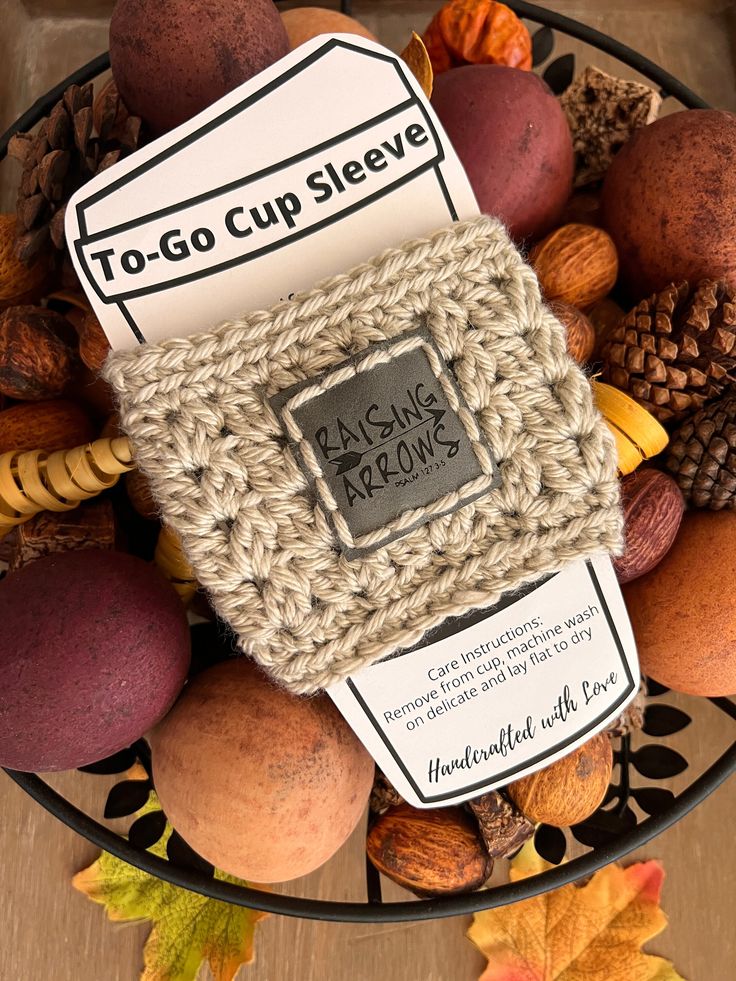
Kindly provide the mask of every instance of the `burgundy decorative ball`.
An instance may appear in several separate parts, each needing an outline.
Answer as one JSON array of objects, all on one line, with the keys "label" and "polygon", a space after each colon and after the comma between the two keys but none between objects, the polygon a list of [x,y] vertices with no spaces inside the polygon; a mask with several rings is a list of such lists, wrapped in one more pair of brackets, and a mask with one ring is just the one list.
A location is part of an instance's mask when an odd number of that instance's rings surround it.
[{"label": "burgundy decorative ball", "polygon": [[554,95],[544,81],[531,72],[500,65],[470,65],[443,72],[435,78],[432,103],[466,171],[482,212],[501,218],[516,241],[538,238],[558,223],[571,192],[574,162],[571,134],[564,113]]},{"label": "burgundy decorative ball", "polygon": [[271,0],[117,0],[111,18],[109,43],[112,73],[124,102],[131,112],[142,117],[156,136],[181,124],[289,52],[289,41],[279,13]]},{"label": "burgundy decorative ball", "polygon": [[189,630],[185,611],[177,594],[154,566],[136,557],[111,551],[87,550],[54,554],[38,560],[7,576],[0,584],[0,741],[0,764],[21,771],[46,771],[70,769],[100,760],[133,743],[166,714],[185,682],[190,658]]}]

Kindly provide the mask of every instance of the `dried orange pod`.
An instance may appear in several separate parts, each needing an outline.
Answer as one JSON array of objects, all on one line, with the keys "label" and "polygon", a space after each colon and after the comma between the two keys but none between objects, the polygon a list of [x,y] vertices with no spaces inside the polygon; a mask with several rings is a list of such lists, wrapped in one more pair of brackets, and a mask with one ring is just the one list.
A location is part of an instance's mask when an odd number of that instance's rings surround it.
[{"label": "dried orange pod", "polygon": [[498,64],[529,70],[532,66],[531,37],[526,27],[510,8],[496,0],[449,0],[437,13],[424,33],[423,39],[429,54],[435,74],[466,64]]}]

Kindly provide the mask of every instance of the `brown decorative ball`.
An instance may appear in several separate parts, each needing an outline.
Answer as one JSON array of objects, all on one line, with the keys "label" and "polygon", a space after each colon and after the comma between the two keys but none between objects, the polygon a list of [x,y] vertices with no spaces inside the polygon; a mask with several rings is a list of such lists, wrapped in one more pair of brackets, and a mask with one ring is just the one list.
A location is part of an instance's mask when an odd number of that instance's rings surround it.
[{"label": "brown decorative ball", "polygon": [[530,71],[499,65],[465,65],[445,71],[436,77],[431,101],[466,171],[482,212],[498,217],[506,224],[516,242],[537,238],[557,224],[571,192],[573,171],[572,139],[567,121],[557,99],[543,80]]},{"label": "brown decorative ball", "polygon": [[736,284],[736,240],[733,217],[736,212],[736,169],[726,164],[736,154],[736,114],[713,110],[686,110],[667,116],[637,130],[616,155],[607,173],[603,187],[602,204],[604,223],[616,243],[623,277],[635,301],[672,283],[686,280],[694,284],[705,277]]},{"label": "brown decorative ball", "polygon": [[600,733],[570,754],[547,767],[509,785],[508,792],[517,807],[532,821],[560,827],[565,827],[582,822],[601,805],[610,782],[613,764],[611,741],[605,733]]},{"label": "brown decorative ball", "polygon": [[341,847],[363,815],[369,799],[374,773],[373,761],[327,695],[300,699],[273,684],[248,658],[240,657],[216,665],[194,677],[170,714],[151,735],[154,778],[161,804],[176,831],[202,856],[222,870],[252,882],[279,882],[305,875],[324,863]]},{"label": "brown decorative ball", "polygon": [[62,394],[72,380],[75,367],[75,358],[71,349],[62,338],[71,325],[61,315],[45,308],[30,306],[9,307],[0,317],[0,392],[8,397],[28,401],[32,401],[55,398]]},{"label": "brown decorative ball", "polygon": [[657,470],[641,468],[621,479],[621,490],[625,524],[625,549],[623,555],[615,558],[613,563],[619,583],[627,583],[647,573],[659,563],[672,546],[676,538],[684,510],[683,496],[674,479],[666,474]]},{"label": "brown decorative ball", "polygon": [[736,579],[736,513],[729,511],[712,512],[688,511],[684,517],[674,545],[660,563],[648,574],[626,585],[623,591],[636,640],[642,669],[648,676],[675,690],[697,695],[718,696],[736,693],[736,610],[731,597],[731,588]]},{"label": "brown decorative ball", "polygon": [[288,37],[291,50],[319,35],[330,33],[342,33],[353,34],[374,41],[378,40],[373,34],[357,20],[338,11],[320,7],[298,7],[281,12],[281,16]]},{"label": "brown decorative ball", "polygon": [[587,316],[574,306],[556,299],[548,304],[551,311],[565,328],[568,354],[579,364],[584,365],[590,360],[595,344],[596,337],[594,328]]},{"label": "brown decorative ball", "polygon": [[123,101],[130,112],[141,117],[156,135],[167,132],[190,118],[285,55],[289,49],[288,39],[279,12],[270,0],[117,0],[111,18],[109,43],[112,72]]}]

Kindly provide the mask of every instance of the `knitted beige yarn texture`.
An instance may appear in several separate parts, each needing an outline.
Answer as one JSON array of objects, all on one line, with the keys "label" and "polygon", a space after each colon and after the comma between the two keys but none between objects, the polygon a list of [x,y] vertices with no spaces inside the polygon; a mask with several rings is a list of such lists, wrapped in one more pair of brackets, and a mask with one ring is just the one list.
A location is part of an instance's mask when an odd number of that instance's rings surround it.
[{"label": "knitted beige yarn texture", "polygon": [[[110,355],[104,372],[119,398],[122,428],[130,436],[136,460],[148,476],[165,521],[179,533],[190,562],[219,615],[231,624],[241,647],[291,691],[306,694],[329,685],[380,658],[412,646],[447,618],[494,604],[504,593],[562,568],[574,559],[621,549],[622,528],[614,442],[593,404],[589,381],[566,353],[564,329],[543,305],[536,279],[498,223],[484,215],[396,248],[285,303],[223,324],[215,331]],[[464,425],[477,447],[489,447],[496,470],[480,450],[474,499],[447,514],[437,507],[384,543],[373,535],[373,551],[351,557],[330,514],[317,460],[298,460],[294,442],[270,400],[279,393],[360,358],[370,349],[424,330],[440,354],[463,401]]]}]

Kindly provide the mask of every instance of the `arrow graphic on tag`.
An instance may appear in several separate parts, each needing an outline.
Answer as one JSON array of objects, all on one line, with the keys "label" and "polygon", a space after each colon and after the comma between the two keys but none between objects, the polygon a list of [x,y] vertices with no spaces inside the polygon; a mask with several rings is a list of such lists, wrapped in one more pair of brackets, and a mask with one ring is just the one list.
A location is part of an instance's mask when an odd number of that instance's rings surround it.
[{"label": "arrow graphic on tag", "polygon": [[382,448],[400,436],[404,436],[426,424],[430,416],[434,421],[434,428],[438,426],[444,415],[446,410],[427,408],[429,416],[410,428],[397,433],[381,443],[370,447],[363,451],[351,450],[329,461],[338,467],[335,475],[340,475],[354,469],[362,460],[364,456]]}]

